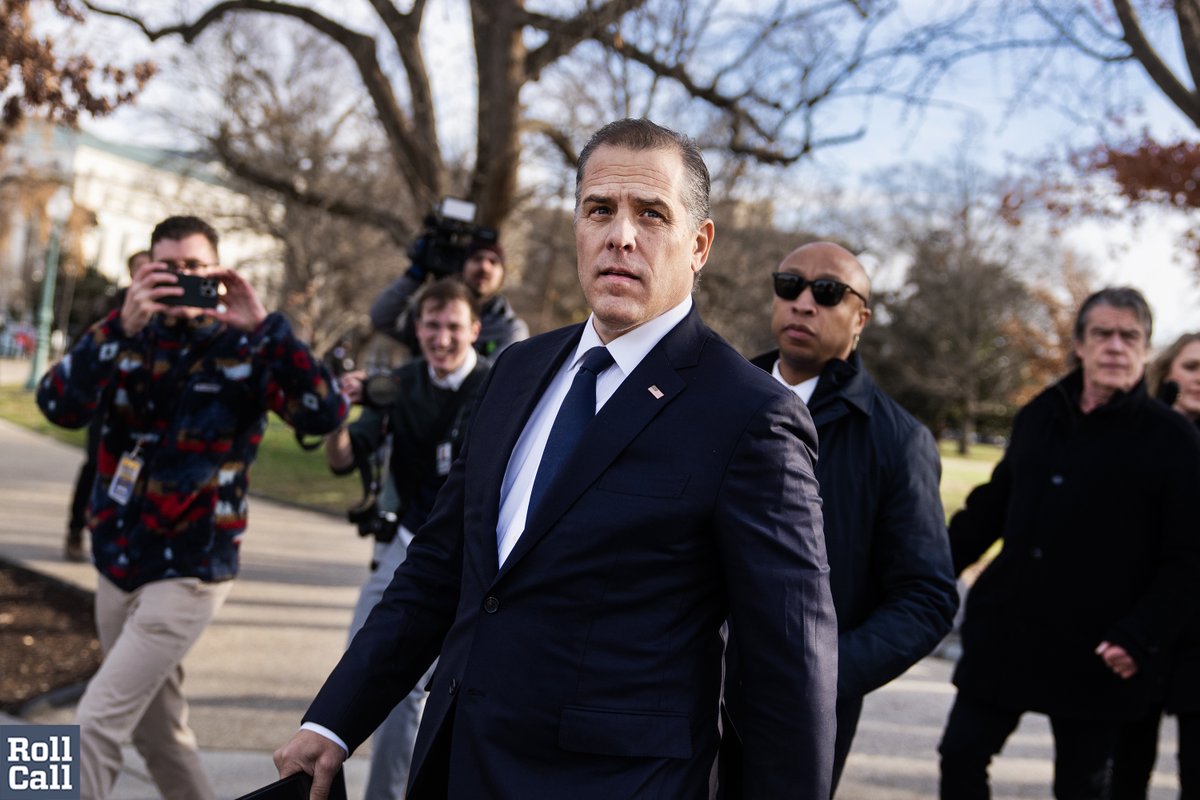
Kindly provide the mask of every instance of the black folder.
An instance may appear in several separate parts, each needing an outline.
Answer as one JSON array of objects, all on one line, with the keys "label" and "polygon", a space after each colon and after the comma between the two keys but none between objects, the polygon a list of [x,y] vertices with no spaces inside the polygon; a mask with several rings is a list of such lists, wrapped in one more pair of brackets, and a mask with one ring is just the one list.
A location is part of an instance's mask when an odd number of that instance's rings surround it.
[{"label": "black folder", "polygon": [[[308,800],[312,782],[312,777],[303,772],[298,772],[237,798],[237,800]],[[347,800],[347,796],[343,773],[340,769],[335,775],[329,794],[330,800]]]}]

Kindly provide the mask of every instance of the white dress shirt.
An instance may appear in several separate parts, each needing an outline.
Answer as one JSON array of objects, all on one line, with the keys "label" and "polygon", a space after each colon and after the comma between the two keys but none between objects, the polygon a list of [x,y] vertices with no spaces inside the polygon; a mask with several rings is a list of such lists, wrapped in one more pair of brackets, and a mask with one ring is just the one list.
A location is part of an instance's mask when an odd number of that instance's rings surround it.
[{"label": "white dress shirt", "polygon": [[449,373],[444,377],[437,376],[432,366],[427,364],[428,374],[434,386],[454,391],[458,391],[467,378],[475,368],[478,362],[478,357],[473,346],[467,348],[467,353],[463,363],[459,368]]},{"label": "white dress shirt", "polygon": [[[498,563],[502,565],[512,550],[525,527],[534,479],[554,421],[585,353],[593,347],[604,344],[594,329],[594,314],[588,320],[573,356],[567,358],[547,387],[520,435],[510,457],[502,485],[497,531]],[[609,342],[607,348],[615,363],[596,377],[597,412],[658,342],[688,314],[693,303],[690,294],[678,305],[652,320]]]},{"label": "white dress shirt", "polygon": [[819,380],[819,375],[794,385],[787,382],[780,370],[780,362],[777,358],[772,370],[772,375],[782,384],[789,389],[800,398],[803,403],[807,406],[816,387]]},{"label": "white dress shirt", "polygon": [[[497,533],[499,564],[503,564],[525,527],[533,481],[555,418],[585,353],[594,346],[605,346],[594,329],[594,317],[590,315],[574,354],[565,361],[543,394],[516,443],[503,479]],[[615,362],[597,377],[597,412],[656,344],[688,314],[693,304],[690,294],[683,302],[654,319],[613,340],[607,347]],[[304,722],[300,728],[315,732],[334,742],[348,752],[347,744],[332,731],[316,723]]]}]

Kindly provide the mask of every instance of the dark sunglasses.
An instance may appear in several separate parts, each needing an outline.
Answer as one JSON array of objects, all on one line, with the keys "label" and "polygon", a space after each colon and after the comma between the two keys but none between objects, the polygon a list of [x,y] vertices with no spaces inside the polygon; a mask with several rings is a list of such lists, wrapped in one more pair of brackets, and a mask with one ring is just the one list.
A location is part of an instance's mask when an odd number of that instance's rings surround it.
[{"label": "dark sunglasses", "polygon": [[772,272],[774,292],[780,299],[791,301],[799,297],[806,287],[811,287],[813,298],[818,305],[829,307],[837,306],[848,291],[868,303],[867,298],[845,283],[830,279],[823,279],[810,280],[802,276],[790,273]]}]

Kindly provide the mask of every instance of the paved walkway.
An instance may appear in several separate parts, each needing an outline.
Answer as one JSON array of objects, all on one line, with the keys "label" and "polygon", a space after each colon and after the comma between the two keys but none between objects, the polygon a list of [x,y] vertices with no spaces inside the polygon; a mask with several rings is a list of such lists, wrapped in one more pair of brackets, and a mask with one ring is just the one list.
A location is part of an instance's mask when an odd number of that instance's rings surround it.
[{"label": "paved walkway", "polygon": [[[292,735],[306,706],[341,652],[358,586],[365,577],[370,546],[340,520],[255,498],[251,501],[250,524],[243,548],[243,570],[225,607],[185,662],[193,725],[220,798],[232,798],[275,778],[269,753]],[[927,658],[895,682],[869,696],[838,800],[922,800],[937,796],[936,746],[954,693],[948,681],[952,664],[939,658]],[[0,422],[0,556],[93,590],[97,576],[90,565],[66,564],[60,558],[68,495],[81,457],[79,450]],[[1029,714],[993,767],[995,800],[1050,797],[1052,743],[1045,719]],[[1174,771],[1174,724],[1166,723],[1151,800],[1173,800],[1177,793]],[[132,750],[127,750],[128,765],[118,783],[115,800],[152,800],[157,794]],[[365,749],[350,760],[347,773],[351,798],[361,797],[366,763]],[[70,722],[72,707],[36,710],[25,722]]]},{"label": "paved walkway", "polygon": [[[291,736],[312,697],[341,654],[358,587],[365,578],[370,555],[368,542],[341,520],[255,498],[251,500],[250,524],[243,546],[243,569],[223,610],[184,662],[193,725],[220,797],[233,798],[275,778],[270,753]],[[98,574],[90,564],[70,564],[60,559],[66,510],[82,451],[0,421],[0,556],[94,591]],[[132,750],[127,751],[131,764],[118,782],[116,800],[149,800],[158,796]],[[74,707],[38,709],[25,721],[43,723],[70,722]],[[359,792],[365,775],[366,749],[352,760],[347,775],[352,791]]]}]

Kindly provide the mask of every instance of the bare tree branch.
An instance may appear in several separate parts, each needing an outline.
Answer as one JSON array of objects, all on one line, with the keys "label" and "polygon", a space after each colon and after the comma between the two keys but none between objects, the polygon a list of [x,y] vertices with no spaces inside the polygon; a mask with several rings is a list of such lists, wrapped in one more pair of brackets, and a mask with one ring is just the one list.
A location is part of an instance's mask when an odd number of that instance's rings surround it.
[{"label": "bare tree branch", "polygon": [[549,34],[546,42],[526,55],[524,67],[525,76],[529,80],[536,80],[547,66],[571,51],[582,42],[594,37],[596,33],[612,26],[628,13],[643,6],[647,0],[607,0],[599,5],[588,3],[580,13],[569,19],[556,18],[534,12],[522,11],[518,20],[519,24],[529,26]]},{"label": "bare tree branch", "polygon": [[569,133],[560,127],[542,119],[527,118],[524,123],[525,132],[540,134],[547,139],[550,143],[562,156],[565,165],[572,168],[577,163],[579,154]]},{"label": "bare tree branch", "polygon": [[[1054,30],[1057,38],[1062,41],[1055,46],[1066,45],[1095,60],[1107,63],[1115,63],[1129,60],[1134,56],[1127,52],[1103,52],[1092,47],[1076,34],[1071,24],[1062,20],[1042,3],[1035,3],[1034,8],[1039,17]],[[1082,19],[1095,34],[1107,39],[1114,45],[1121,45],[1124,41],[1103,27],[1093,15],[1077,7],[1071,17]]]},{"label": "bare tree branch", "polygon": [[683,65],[665,63],[652,54],[631,45],[618,35],[605,31],[600,31],[593,37],[598,41],[615,52],[648,68],[657,75],[669,78],[681,86],[688,94],[730,114],[740,124],[744,124],[763,137],[770,138],[770,133],[740,104],[749,94],[729,95],[721,93],[714,84],[701,85],[689,74]]},{"label": "bare tree branch", "polygon": [[411,227],[400,217],[389,213],[374,205],[359,204],[311,190],[302,181],[282,177],[260,167],[250,160],[246,159],[218,137],[212,144],[223,164],[235,175],[254,184],[278,193],[285,197],[313,208],[375,226],[386,231],[400,247],[406,247],[413,235]]},{"label": "bare tree branch", "polygon": [[1114,8],[1117,14],[1124,32],[1124,38],[1130,47],[1134,56],[1143,66],[1153,81],[1163,92],[1196,126],[1200,128],[1200,103],[1195,93],[1188,90],[1179,80],[1162,59],[1147,38],[1138,21],[1137,16],[1129,0],[1112,0]]},{"label": "bare tree branch", "polygon": [[445,182],[443,177],[445,169],[441,156],[432,89],[419,38],[425,5],[425,0],[417,0],[407,14],[401,13],[390,0],[370,0],[371,4],[391,35],[405,71],[410,97],[414,137],[429,160],[433,174],[439,176],[436,185],[441,186]]},{"label": "bare tree branch", "polygon": [[1180,37],[1184,53],[1192,79],[1192,96],[1194,104],[1200,103],[1200,2],[1196,0],[1177,0],[1175,7],[1180,30]]},{"label": "bare tree branch", "polygon": [[227,0],[209,7],[193,22],[185,22],[153,29],[141,17],[95,4],[92,0],[84,0],[85,6],[96,13],[126,20],[138,26],[151,42],[167,36],[177,35],[190,45],[205,30],[229,14],[255,12],[293,18],[320,32],[339,44],[352,59],[375,106],[380,122],[393,145],[396,164],[417,194],[429,205],[441,194],[444,177],[440,170],[440,159],[430,157],[429,142],[420,140],[414,133],[406,114],[398,103],[389,81],[378,62],[374,38],[349,29],[311,8],[267,0]]}]

